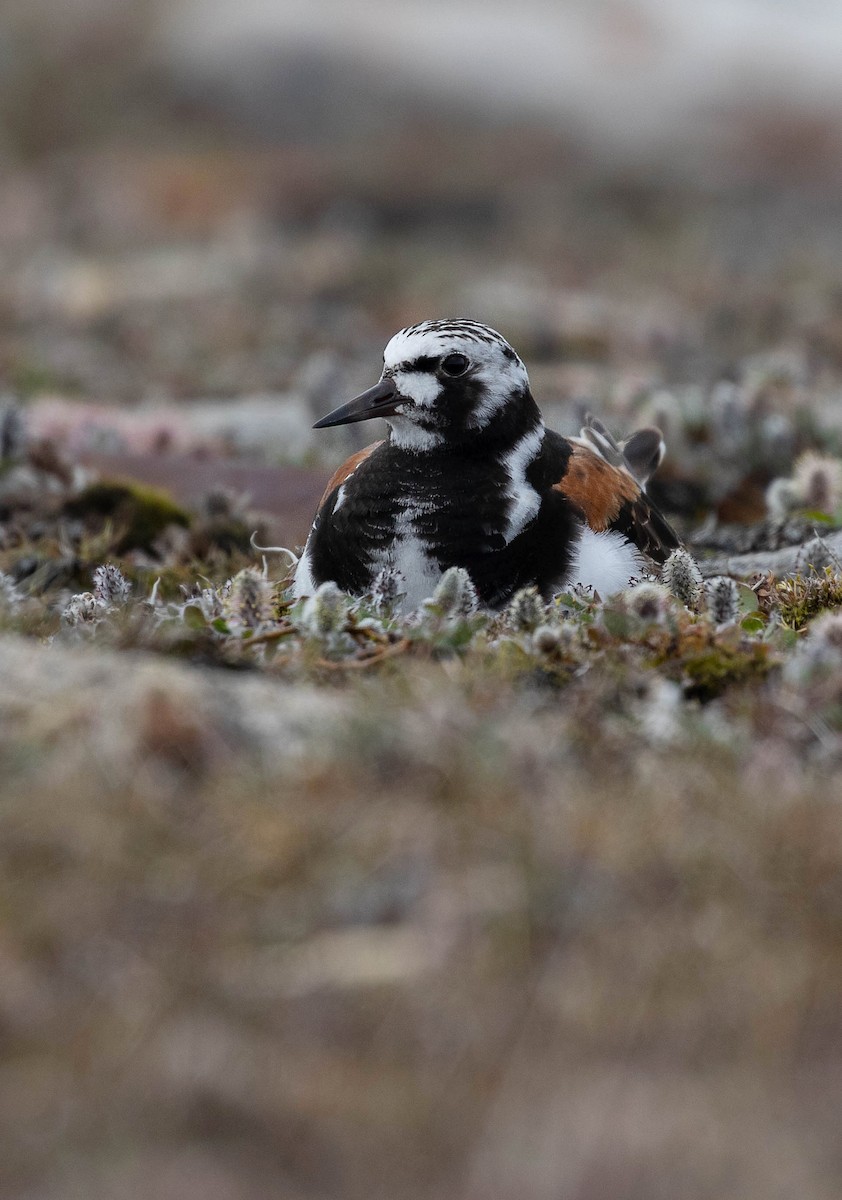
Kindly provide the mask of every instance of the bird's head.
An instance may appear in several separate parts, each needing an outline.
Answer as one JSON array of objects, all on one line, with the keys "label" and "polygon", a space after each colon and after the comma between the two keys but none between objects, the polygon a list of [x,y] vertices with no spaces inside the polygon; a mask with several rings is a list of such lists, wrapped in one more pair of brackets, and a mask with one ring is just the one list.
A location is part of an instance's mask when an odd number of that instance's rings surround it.
[{"label": "bird's head", "polygon": [[402,330],[389,341],[384,353],[384,365],[380,383],[315,423],[315,429],[383,417],[391,427],[393,444],[410,450],[424,451],[446,443],[463,442],[482,435],[504,435],[506,430],[519,431],[525,421],[533,423],[540,418],[530,393],[527,372],[519,356],[497,331],[471,320],[429,320]]}]

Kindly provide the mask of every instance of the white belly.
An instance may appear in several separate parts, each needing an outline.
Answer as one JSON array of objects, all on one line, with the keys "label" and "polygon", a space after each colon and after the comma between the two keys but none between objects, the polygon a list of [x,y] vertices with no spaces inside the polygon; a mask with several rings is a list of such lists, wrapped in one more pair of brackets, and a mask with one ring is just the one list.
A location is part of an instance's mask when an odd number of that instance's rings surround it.
[{"label": "white belly", "polygon": [[[442,576],[442,572],[438,565],[425,553],[419,540],[411,530],[410,524],[405,516],[398,521],[397,537],[388,551],[372,564],[372,580],[381,568],[391,567],[400,573],[405,597],[398,607],[399,611],[410,612],[418,608],[423,601],[431,596]],[[318,586],[313,578],[309,548],[306,546],[297,566],[292,588],[295,599],[314,594]]]},{"label": "white belly", "polygon": [[640,576],[646,569],[645,560],[638,549],[619,532],[612,530],[597,532],[585,527],[572,564],[565,580],[566,585],[579,583],[593,588],[603,599],[627,587],[630,578]]},{"label": "white belly", "polygon": [[410,612],[418,608],[423,601],[431,596],[442,576],[439,565],[426,554],[420,541],[412,529],[411,520],[403,513],[396,522],[395,539],[387,554],[383,556],[382,565],[394,568],[402,576],[405,595],[399,610]]}]

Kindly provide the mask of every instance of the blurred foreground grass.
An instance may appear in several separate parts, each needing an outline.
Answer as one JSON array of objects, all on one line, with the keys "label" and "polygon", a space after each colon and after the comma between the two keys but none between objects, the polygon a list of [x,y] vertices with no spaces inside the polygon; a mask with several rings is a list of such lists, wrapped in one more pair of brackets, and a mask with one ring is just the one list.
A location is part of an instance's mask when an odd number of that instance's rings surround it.
[{"label": "blurred foreground grass", "polygon": [[[595,1198],[836,1196],[842,1176],[837,1134],[842,1026],[842,724],[835,626],[771,653],[772,676],[735,680],[707,705],[692,700],[692,679],[651,666],[670,637],[697,638],[710,619],[659,615],[687,632],[612,618],[584,601],[573,660],[570,639],[513,633],[490,653],[479,617],[472,638],[429,632],[413,650],[363,670],[342,667],[348,647],[265,661],[262,671],[203,668],[120,646],[120,617],[46,647],[7,632],[0,639],[0,1027],[2,1031],[0,1188],[7,1197],[325,1197]],[[703,634],[724,646],[759,638],[733,629]],[[261,659],[258,646],[229,663]]]}]

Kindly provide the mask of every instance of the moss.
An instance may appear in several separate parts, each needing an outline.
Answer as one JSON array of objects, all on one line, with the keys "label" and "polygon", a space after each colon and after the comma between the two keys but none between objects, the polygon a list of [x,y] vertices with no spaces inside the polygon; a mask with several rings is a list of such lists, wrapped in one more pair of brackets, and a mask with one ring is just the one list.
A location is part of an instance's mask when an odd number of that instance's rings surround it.
[{"label": "moss", "polygon": [[78,394],[80,390],[78,383],[71,378],[55,370],[45,362],[23,359],[19,359],[11,364],[9,371],[9,384],[15,395],[25,399],[47,392],[67,394]]},{"label": "moss", "polygon": [[812,619],[824,611],[842,608],[842,575],[829,566],[822,571],[789,577],[776,583],[774,592],[782,623],[789,629],[800,630]]},{"label": "moss", "polygon": [[688,620],[672,635],[663,637],[658,644],[651,647],[655,652],[647,665],[673,681],[682,684],[686,697],[704,702],[714,699],[733,686],[761,680],[778,662],[777,650],[768,642],[746,636],[741,628],[732,625],[718,631],[708,621]]},{"label": "moss", "polygon": [[117,539],[113,546],[114,553],[123,553],[132,549],[150,549],[152,544],[167,526],[174,524],[189,528],[191,516],[164,491],[130,481],[114,480],[101,480],[90,485],[64,505],[67,515],[83,519],[91,518],[111,521],[117,530]]},{"label": "moss", "polygon": [[688,697],[705,702],[715,698],[731,687],[764,678],[774,664],[767,645],[759,642],[746,642],[738,646],[713,644],[685,659],[681,664],[685,682],[685,693]]}]

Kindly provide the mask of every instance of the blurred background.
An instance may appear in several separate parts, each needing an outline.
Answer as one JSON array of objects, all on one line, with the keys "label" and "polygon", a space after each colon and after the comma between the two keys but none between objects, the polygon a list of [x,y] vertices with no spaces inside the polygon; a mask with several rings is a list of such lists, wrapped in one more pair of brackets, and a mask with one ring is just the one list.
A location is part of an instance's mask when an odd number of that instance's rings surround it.
[{"label": "blurred background", "polygon": [[[419,672],[414,718],[404,720],[402,685],[364,692],[327,752],[315,736],[340,696],[302,688],[294,719],[269,717],[285,695],[275,679],[243,681],[242,745],[258,725],[283,762],[277,796],[257,777],[213,790],[234,722],[222,682],[207,734],[185,676],[149,674],[150,704],[122,709],[91,666],[79,710],[57,719],[51,677],[38,692],[21,653],[19,677],[41,701],[32,741],[57,746],[51,784],[10,809],[24,849],[7,848],[10,923],[0,937],[1,1190],[17,1200],[328,1200],[567,1200],[727,1197],[833,1200],[839,1195],[839,874],[810,804],[774,809],[775,788],[803,786],[784,750],[758,764],[734,817],[731,774],[705,776],[702,755],[685,778],[642,753],[632,794],[612,724],[591,762],[588,740],[616,699],[604,680],[592,707],[574,715],[581,775],[567,763],[554,720],[521,694],[518,725],[487,734],[488,683],[472,690],[473,717],[448,672]],[[2,0],[0,25],[0,411],[20,411],[33,444],[87,470],[163,484],[190,507],[221,483],[248,497],[282,545],[302,540],[329,468],[371,431],[355,426],[313,434],[312,420],[374,382],[390,334],[424,317],[471,316],[502,330],[526,360],[538,401],[563,433],[590,407],[619,431],[655,419],[667,430],[670,456],[655,493],[678,522],[760,520],[766,487],[807,446],[842,447],[842,7],[834,0],[237,0]],[[193,740],[209,764],[198,806],[180,758],[166,788],[119,797],[121,737],[156,762]],[[65,807],[64,745],[54,720],[81,721],[84,704],[130,715],[112,728],[106,711],[94,766]],[[77,479],[40,450],[35,481]],[[152,581],[166,552],[139,540]],[[315,742],[326,757],[300,765],[294,747]],[[26,538],[44,539],[35,503]],[[398,754],[382,730],[401,724]],[[63,667],[75,688],[80,658]]]},{"label": "blurred background", "polygon": [[[842,356],[840,137],[842,18],[832,0],[731,0],[700,5],[652,0],[484,3],[245,0],[236,6],[208,0],[6,0],[0,18],[0,370],[5,387],[26,399],[35,431],[68,440],[76,454],[214,453],[268,463],[328,464],[368,430],[310,433],[312,419],[377,377],[382,346],[396,328],[428,316],[469,315],[501,328],[530,364],[535,392],[559,427],[570,428],[583,406],[628,421],[662,389],[685,389],[681,409],[705,404],[705,389],[755,373],[792,394],[808,377],[822,395],[817,414],[834,426],[837,389],[826,382]],[[288,518],[287,538],[302,538],[317,479],[251,475],[258,500]],[[206,480],[197,467],[175,481],[190,500]],[[166,465],[128,464],[159,477]]]}]

